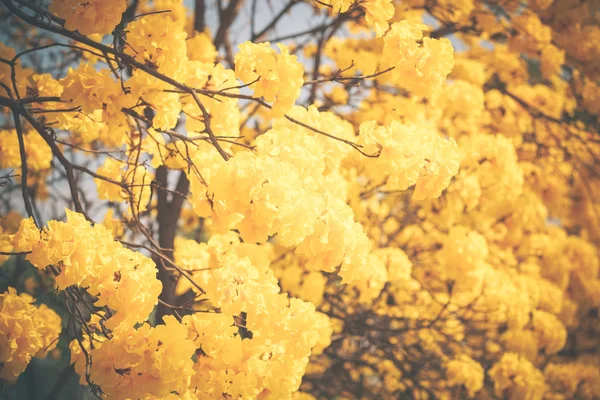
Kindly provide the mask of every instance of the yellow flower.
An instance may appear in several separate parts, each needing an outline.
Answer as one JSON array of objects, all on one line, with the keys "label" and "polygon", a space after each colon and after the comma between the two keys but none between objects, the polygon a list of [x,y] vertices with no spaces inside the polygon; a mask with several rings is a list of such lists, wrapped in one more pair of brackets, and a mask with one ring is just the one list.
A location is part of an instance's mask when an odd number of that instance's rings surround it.
[{"label": "yellow flower", "polygon": [[546,389],[543,373],[535,368],[533,364],[526,359],[514,353],[505,353],[502,357],[489,371],[489,375],[494,383],[494,388],[496,395],[514,399],[528,399],[537,400],[542,399]]},{"label": "yellow flower", "polygon": [[[150,185],[154,175],[142,165],[134,166],[127,164],[113,158],[106,158],[104,164],[98,168],[97,174],[101,176],[122,184],[124,187],[105,179],[95,178],[99,198],[113,201],[126,202],[138,212],[144,211],[147,207],[150,199],[151,189]],[[127,167],[126,171],[123,167]]]},{"label": "yellow flower", "polygon": [[[36,131],[26,131],[23,135],[27,165],[30,171],[42,171],[50,168],[51,162],[53,156],[51,150],[42,137]],[[0,168],[21,168],[21,162],[20,149],[16,130],[0,130]]]},{"label": "yellow flower", "polygon": [[541,53],[540,62],[541,71],[543,76],[548,79],[561,72],[561,68],[565,61],[565,51],[556,47],[556,46],[550,44],[543,48]]},{"label": "yellow flower", "polygon": [[128,32],[127,37],[128,44],[125,48],[125,52],[139,61],[174,79],[182,79],[185,63],[187,62],[186,33],[181,23],[172,19],[169,12],[149,15],[139,18],[128,24],[127,28]]},{"label": "yellow flower", "polygon": [[215,62],[218,55],[218,53],[209,35],[210,32],[196,32],[194,36],[186,40],[187,52],[188,58],[193,61],[198,61],[210,64]]},{"label": "yellow flower", "polygon": [[[415,95],[423,97],[430,97],[442,84],[454,66],[453,48],[451,42],[445,38],[439,39],[423,38],[422,31],[428,28],[424,25],[413,23],[405,20],[393,24],[383,37],[384,45],[382,54],[384,67],[394,67],[391,72],[391,76],[394,82],[407,89]],[[422,40],[422,46],[416,42]]]},{"label": "yellow flower", "polygon": [[348,101],[349,96],[347,91],[342,87],[338,86],[335,86],[329,96],[330,96],[333,102],[337,104],[345,105]]},{"label": "yellow flower", "polygon": [[347,11],[355,2],[355,0],[325,0],[314,3],[320,8],[324,8],[328,5],[331,6],[331,11],[338,13],[343,13]]},{"label": "yellow flower", "polygon": [[81,34],[86,35],[97,33],[110,34],[120,21],[122,13],[126,10],[127,6],[126,0],[89,0],[85,2],[78,0],[54,0],[49,7],[49,11],[66,20],[65,28],[69,30],[78,30]]},{"label": "yellow flower", "polygon": [[39,229],[36,226],[33,218],[29,217],[29,218],[21,220],[19,227],[14,237],[12,242],[15,251],[20,252],[29,252],[33,250],[34,245],[38,243],[41,237]]},{"label": "yellow flower", "polygon": [[[114,332],[110,340],[95,342],[94,348],[88,351],[94,361],[89,372],[92,381],[100,386],[107,397],[118,399],[139,399],[152,395],[162,398],[173,392],[184,393],[188,386],[193,370],[192,354],[197,350],[192,340],[188,339],[188,329],[172,316],[165,316],[163,325],[159,325],[152,329],[147,323],[136,329],[125,325]],[[82,356],[77,341],[73,341],[70,346],[74,356],[75,368],[85,382],[86,358]]]},{"label": "yellow flower", "polygon": [[382,37],[389,27],[388,21],[394,16],[395,8],[391,0],[365,0],[360,3],[361,7],[365,10],[365,19],[368,25],[373,27],[377,35]]},{"label": "yellow flower", "polygon": [[422,129],[413,125],[404,125],[394,120],[389,127],[378,126],[375,120],[361,124],[360,128],[359,143],[363,144],[366,152],[380,156],[366,160],[367,174],[374,180],[384,181],[390,190],[406,190],[409,186],[416,184],[412,199],[419,200],[439,197],[441,193],[449,184],[452,177],[458,173],[459,165],[459,158],[458,147],[453,139],[445,139],[439,136],[436,132],[429,129]]},{"label": "yellow flower", "polygon": [[25,294],[17,295],[16,289],[9,287],[7,292],[0,295],[0,378],[13,383],[25,369],[33,357],[45,357],[49,351],[56,347],[58,337],[61,331],[61,319],[54,311],[43,305],[38,308],[31,304],[34,299]]},{"label": "yellow flower", "polygon": [[[233,70],[227,69],[221,64],[211,64],[198,61],[189,61],[185,66],[185,83],[194,88],[211,90],[217,92],[223,89],[234,88],[226,91],[229,95],[239,94],[238,83]],[[211,129],[223,136],[236,137],[240,135],[240,109],[236,98],[215,95],[214,97],[202,97],[201,101],[210,116]],[[186,129],[190,132],[205,132],[205,125],[203,112],[190,95],[182,95],[183,110],[186,115]],[[228,147],[228,143],[222,142],[221,144],[224,148]]]},{"label": "yellow flower", "polygon": [[43,340],[43,347],[34,356],[40,358],[45,358],[49,353],[55,349],[58,343],[58,338],[62,328],[60,316],[55,311],[43,304],[41,304],[36,310],[33,316],[34,323]]},{"label": "yellow flower", "polygon": [[277,44],[280,54],[275,53],[269,42],[257,44],[246,42],[238,46],[241,51],[235,55],[235,71],[238,78],[250,86],[254,91],[253,96],[257,98],[263,97],[270,102],[274,102],[272,110],[273,117],[279,118],[289,111],[300,94],[300,90],[304,82],[303,77],[303,68],[301,63],[297,61],[297,57],[290,54],[288,47],[282,44]]},{"label": "yellow flower", "polygon": [[113,237],[121,237],[124,231],[124,227],[122,221],[113,217],[114,212],[111,207],[106,213],[103,220],[102,224],[110,231]]},{"label": "yellow flower", "polygon": [[467,390],[469,397],[474,397],[476,393],[482,389],[484,384],[484,371],[481,365],[472,359],[466,356],[460,356],[462,357],[449,361],[446,365],[446,371],[448,375],[448,384],[451,386],[464,386]]},{"label": "yellow flower", "polygon": [[48,226],[41,232],[34,226],[32,219],[23,220],[13,240],[13,244],[18,251],[33,251],[25,257],[36,267],[42,269],[49,265],[54,265],[59,268],[60,272],[56,279],[57,286],[62,289],[74,285],[86,287],[89,293],[98,298],[96,306],[107,306],[117,312],[105,324],[110,330],[120,325],[131,326],[146,319],[156,304],[163,285],[156,277],[156,267],[153,261],[139,253],[124,248],[119,242],[115,241],[103,224],[93,226],[80,214],[67,210],[67,222],[49,221]]}]

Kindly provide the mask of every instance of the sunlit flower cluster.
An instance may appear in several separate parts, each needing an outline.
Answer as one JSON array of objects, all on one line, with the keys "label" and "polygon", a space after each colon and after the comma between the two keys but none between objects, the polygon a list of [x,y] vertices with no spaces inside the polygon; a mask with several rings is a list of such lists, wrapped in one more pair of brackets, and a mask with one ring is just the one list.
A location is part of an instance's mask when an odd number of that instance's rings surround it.
[{"label": "sunlit flower cluster", "polygon": [[93,0],[82,2],[79,0],[55,0],[49,5],[49,10],[65,20],[65,28],[71,30],[77,30],[82,34],[87,35],[96,33],[107,34],[111,33],[121,20],[121,16],[128,6],[126,0]]},{"label": "sunlit flower cluster", "polygon": [[56,285],[63,290],[72,285],[87,288],[88,292],[98,298],[96,305],[100,307],[106,306],[117,312],[106,323],[106,327],[113,328],[121,324],[131,326],[146,319],[156,304],[163,285],[156,278],[156,269],[153,261],[140,253],[129,250],[113,239],[110,233],[101,223],[92,227],[83,215],[67,210],[67,222],[52,221],[41,231],[35,226],[31,218],[22,221],[13,241],[14,251],[31,252],[26,258],[36,267],[42,269],[51,265],[59,269],[60,273],[56,277]]},{"label": "sunlit flower cluster", "polygon": [[278,118],[283,116],[294,104],[295,100],[299,97],[301,88],[304,82],[302,65],[297,60],[296,56],[290,54],[289,48],[282,44],[278,44],[279,54],[272,48],[269,42],[257,44],[246,42],[239,46],[240,52],[236,54],[235,61],[236,76],[254,90],[253,96],[258,98],[262,97],[269,102],[274,102],[272,110],[273,117]]}]

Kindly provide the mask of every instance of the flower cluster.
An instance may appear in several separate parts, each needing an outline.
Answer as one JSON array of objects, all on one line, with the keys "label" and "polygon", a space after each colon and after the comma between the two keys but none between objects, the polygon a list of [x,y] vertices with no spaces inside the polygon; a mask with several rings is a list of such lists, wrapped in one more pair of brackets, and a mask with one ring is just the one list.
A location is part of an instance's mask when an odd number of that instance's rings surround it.
[{"label": "flower cluster", "polygon": [[131,209],[135,209],[142,213],[147,207],[150,199],[151,189],[150,185],[154,175],[146,169],[143,165],[135,165],[134,159],[127,163],[121,162],[113,158],[106,158],[104,164],[98,168],[97,174],[107,179],[96,178],[95,181],[100,199],[120,202],[124,201],[129,203]]},{"label": "flower cluster", "polygon": [[212,205],[212,214],[215,226],[222,230],[238,229],[244,241],[252,243],[263,243],[271,236],[277,234],[279,242],[286,246],[298,246],[297,252],[305,256],[320,269],[332,271],[341,264],[341,275],[348,279],[356,279],[351,275],[364,267],[370,244],[360,225],[354,221],[354,215],[350,207],[342,200],[331,194],[320,189],[325,188],[328,182],[325,172],[325,151],[315,136],[298,134],[289,128],[282,126],[270,130],[257,140],[257,153],[239,152],[228,163],[222,163],[208,178],[208,197]]},{"label": "flower cluster", "polygon": [[[190,86],[199,89],[212,90],[216,92],[227,88],[227,94],[236,95],[240,92],[236,87],[238,85],[234,71],[226,68],[221,64],[215,64],[192,60],[187,63],[185,83]],[[205,108],[209,116],[211,129],[220,135],[234,137],[239,136],[240,112],[236,98],[216,95],[202,98],[202,104]],[[204,132],[206,128],[205,117],[203,112],[192,96],[182,94],[181,99],[183,111],[187,115],[186,122],[186,129],[190,132]]]},{"label": "flower cluster", "polygon": [[467,390],[469,397],[472,397],[483,388],[484,380],[484,371],[481,365],[469,357],[463,356],[457,359],[449,361],[446,365],[446,372],[448,376],[448,384],[451,386],[464,386]]},{"label": "flower cluster", "polygon": [[121,15],[127,9],[127,4],[126,0],[91,0],[83,2],[79,0],[54,0],[49,7],[50,11],[65,20],[65,28],[71,30],[76,30],[84,35],[88,35],[96,33],[107,34],[111,33],[121,20]]},{"label": "flower cluster", "polygon": [[117,312],[105,323],[109,330],[121,324],[131,326],[146,319],[156,304],[163,285],[156,278],[156,268],[153,261],[140,253],[129,250],[113,239],[109,231],[101,224],[93,226],[80,214],[67,210],[67,222],[52,221],[41,231],[35,226],[32,218],[22,220],[18,230],[13,239],[14,250],[20,252],[32,252],[25,257],[36,267],[42,269],[51,264],[61,270],[55,280],[59,288],[64,289],[72,285],[76,285],[87,288],[89,293],[98,298],[96,305],[100,307],[106,306]]},{"label": "flower cluster", "polygon": [[217,58],[218,53],[208,33],[209,32],[196,32],[195,35],[186,40],[187,54],[190,61],[198,61],[210,64],[214,64]]},{"label": "flower cluster", "polygon": [[[202,388],[202,392],[209,397],[222,392],[237,397],[254,397],[268,393],[274,398],[289,398],[290,394],[297,389],[311,350],[317,352],[328,346],[332,332],[329,320],[324,314],[316,313],[313,305],[279,293],[278,284],[269,265],[272,254],[270,245],[257,245],[242,243],[236,234],[231,232],[224,235],[213,235],[207,243],[200,244],[192,240],[177,239],[175,253],[176,261],[182,265],[206,293],[210,305],[220,308],[220,314],[204,313],[184,317],[183,322],[190,328],[190,337],[196,343],[198,360],[195,365],[196,374],[193,378],[192,387]],[[178,291],[191,289],[197,292],[197,288],[181,279]],[[285,380],[278,374],[279,370],[287,370]]]},{"label": "flower cluster", "polygon": [[501,359],[490,369],[489,374],[493,381],[496,395],[501,396],[507,396],[511,398],[522,398],[541,399],[546,389],[543,374],[528,360],[513,353],[505,353]]},{"label": "flower cluster", "polygon": [[[223,393],[236,398],[253,398],[268,394],[273,398],[287,398],[298,388],[312,348],[319,343],[321,347],[327,347],[332,330],[328,318],[316,312],[313,305],[280,293],[277,281],[269,267],[270,261],[269,246],[241,243],[237,235],[232,233],[212,236],[207,244],[199,244],[189,240],[179,239],[176,244],[175,257],[190,273],[205,292],[211,305],[219,309],[220,313],[200,313],[184,317],[182,322],[189,328],[189,337],[195,343],[197,360],[194,366],[195,373],[190,384],[209,399]],[[185,288],[191,288],[188,283],[182,282]]]},{"label": "flower cluster", "polygon": [[[33,131],[23,132],[23,139],[25,150],[26,160],[29,170],[34,171],[40,171],[49,169],[52,161],[52,154],[51,150],[40,135]],[[17,130],[0,130],[0,168],[17,168],[21,167],[21,158]]]},{"label": "flower cluster", "polygon": [[[133,106],[135,102],[133,95],[127,95],[123,93],[120,83],[113,78],[109,69],[98,70],[88,63],[82,63],[76,69],[70,68],[66,77],[59,81],[63,88],[61,99],[75,107],[80,107],[83,113],[68,113],[62,116],[60,120],[63,128],[67,129],[73,125],[78,130],[83,130],[83,136],[90,136],[89,130],[98,129],[100,124],[107,127],[106,131],[107,135],[102,136],[102,140],[118,146],[124,143],[129,129],[125,115],[121,112],[121,108]],[[83,118],[89,121],[78,121]]]},{"label": "flower cluster", "polygon": [[395,9],[392,0],[367,0],[359,3],[365,12],[365,20],[368,26],[373,28],[378,36],[382,36],[388,30],[389,26],[388,22],[394,15]]},{"label": "flower cluster", "polygon": [[389,27],[388,21],[394,16],[395,9],[392,0],[366,0],[358,2],[354,0],[325,0],[317,2],[317,7],[325,7],[329,6],[333,12],[339,13],[343,13],[349,10],[354,4],[358,4],[365,12],[365,20],[368,26],[373,28],[378,36],[382,36],[387,31]]},{"label": "flower cluster", "polygon": [[127,25],[128,35],[128,45],[125,49],[126,52],[140,62],[144,63],[154,69],[167,74],[175,79],[179,79],[182,68],[187,60],[187,52],[186,41],[187,33],[183,30],[181,25],[175,22],[169,15],[171,13],[162,13],[158,14],[154,14],[139,18]]},{"label": "flower cluster", "polygon": [[61,330],[61,319],[57,313],[43,304],[39,306],[33,305],[34,299],[26,294],[17,295],[15,288],[9,288],[7,292],[0,295],[0,378],[13,383],[25,369],[33,357],[45,357],[50,351],[56,347]]},{"label": "flower cluster", "polygon": [[[192,340],[188,339],[188,330],[172,316],[166,316],[163,324],[152,328],[147,323],[135,330],[127,325],[115,330],[109,340],[96,340],[92,348],[86,340],[86,351],[93,361],[89,379],[101,387],[104,394],[112,399],[120,400],[145,398],[151,395],[162,398],[173,392],[184,393],[189,385],[191,375],[194,374],[192,357],[196,349]],[[86,384],[86,356],[78,341],[74,340],[70,343],[71,357],[82,384]]]},{"label": "flower cluster", "polygon": [[441,193],[449,184],[452,177],[458,173],[459,165],[459,158],[458,147],[453,139],[444,139],[434,131],[393,121],[389,127],[380,126],[374,121],[361,123],[359,141],[364,147],[365,151],[375,154],[380,153],[378,157],[365,162],[367,176],[377,176],[389,190],[405,190],[412,185],[416,185],[412,198],[416,200],[439,197]]},{"label": "flower cluster", "polygon": [[[440,87],[454,66],[453,47],[449,40],[445,38],[439,39],[424,38],[422,31],[428,28],[424,25],[416,24],[405,20],[393,24],[383,38],[384,42],[382,54],[382,63],[384,67],[393,67],[391,74],[391,79],[400,86],[409,90],[412,94],[423,97],[429,97]],[[422,41],[422,46],[418,43]]]},{"label": "flower cluster", "polygon": [[303,77],[304,70],[302,64],[296,60],[296,56],[290,54],[289,48],[282,44],[277,44],[280,54],[277,54],[269,42],[257,44],[246,42],[239,46],[240,52],[235,55],[235,68],[236,76],[255,90],[253,96],[257,98],[264,97],[266,101],[273,102],[272,114],[274,118],[279,118],[289,111],[300,94],[300,90],[304,82]]}]

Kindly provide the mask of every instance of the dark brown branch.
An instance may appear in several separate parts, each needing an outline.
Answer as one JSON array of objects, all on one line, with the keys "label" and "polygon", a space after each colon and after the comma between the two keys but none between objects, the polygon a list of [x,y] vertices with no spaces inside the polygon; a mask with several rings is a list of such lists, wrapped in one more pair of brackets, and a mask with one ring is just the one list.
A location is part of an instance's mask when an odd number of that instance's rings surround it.
[{"label": "dark brown branch", "polygon": [[0,255],[6,256],[19,255],[26,255],[31,253],[31,251],[21,252],[10,252],[0,251]]},{"label": "dark brown branch", "polygon": [[311,81],[305,81],[303,85],[311,85],[328,82],[338,82],[342,83],[348,81],[353,84],[361,80],[371,79],[377,77],[393,70],[396,67],[390,67],[384,70],[368,75],[361,75],[345,77],[339,75],[349,69],[355,65],[351,65],[350,67],[336,71],[333,75],[327,78],[320,79]]},{"label": "dark brown branch", "polygon": [[25,148],[23,130],[19,114],[13,109],[12,112],[18,138],[21,163],[21,183],[22,195],[26,211],[29,217],[33,218],[35,224],[39,227],[38,222],[35,217],[32,205],[32,201],[29,194],[28,183],[28,169],[26,149]]},{"label": "dark brown branch", "polygon": [[92,224],[94,221],[90,219],[84,211],[79,196],[76,179],[74,173],[74,166],[62,153],[44,126],[23,107],[19,106],[14,108],[18,114],[22,115],[41,136],[51,149],[53,154],[59,161],[65,170],[75,210],[76,211],[84,215]]},{"label": "dark brown branch", "polygon": [[229,158],[229,156],[219,144],[211,127],[210,122],[211,117],[206,108],[200,101],[195,91],[192,89],[190,93],[203,114],[204,123],[206,132],[209,136],[210,140],[219,153],[224,159],[226,162]]},{"label": "dark brown branch", "polygon": [[[290,0],[280,12],[272,19],[270,23],[266,26],[259,32],[255,35],[252,28],[252,34],[251,41],[254,42],[258,39],[260,39],[267,33],[274,28],[282,17],[289,11],[290,11],[293,6],[300,3],[298,0]],[[253,12],[256,5],[256,1],[253,4]]]},{"label": "dark brown branch", "polygon": [[[157,169],[156,176],[156,180],[160,186],[157,189],[157,194],[158,206],[157,204],[159,231],[159,244],[162,249],[173,249],[177,230],[177,226],[185,197],[183,196],[173,196],[172,201],[168,202],[167,193],[162,187],[167,187],[167,174],[168,170],[163,165]],[[163,303],[172,304],[175,300],[175,291],[177,283],[177,277],[165,268],[159,268],[158,278],[160,279],[163,285],[163,289],[159,298]],[[189,182],[184,172],[181,171],[175,192],[182,193],[187,193],[189,189]],[[156,320],[160,321],[164,315],[170,314],[172,310],[160,303],[157,309]],[[174,255],[172,250],[162,250],[163,254],[171,260],[174,260]]]},{"label": "dark brown branch", "polygon": [[235,19],[239,10],[242,0],[231,0],[227,6],[220,14],[220,24],[214,39],[213,42],[215,46],[218,50],[222,44],[224,44],[226,33],[231,25]]},{"label": "dark brown branch", "polygon": [[194,30],[201,32],[203,32],[205,28],[205,0],[195,0],[194,19]]}]

